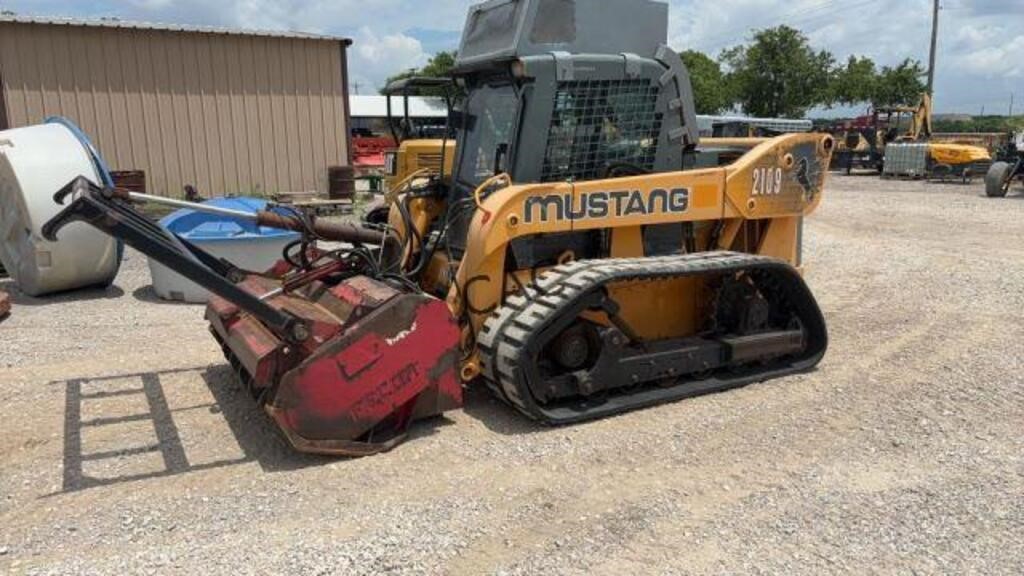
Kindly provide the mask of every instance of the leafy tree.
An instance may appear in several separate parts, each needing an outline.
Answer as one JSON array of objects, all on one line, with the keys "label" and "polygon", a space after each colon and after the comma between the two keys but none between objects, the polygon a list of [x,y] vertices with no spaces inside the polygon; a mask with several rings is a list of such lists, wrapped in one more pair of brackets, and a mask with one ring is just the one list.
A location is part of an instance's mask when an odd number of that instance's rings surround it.
[{"label": "leafy tree", "polygon": [[839,67],[834,71],[829,91],[829,104],[839,103],[845,105],[852,105],[871,102],[875,100],[879,79],[875,64],[870,58],[850,56],[845,66]]},{"label": "leafy tree", "polygon": [[907,106],[916,105],[927,88],[922,78],[925,74],[924,68],[919,61],[907,59],[895,67],[883,67],[876,80],[872,101],[875,106]]},{"label": "leafy tree", "polygon": [[[409,70],[390,77],[387,80],[386,85],[394,81],[411,77],[447,77],[454,66],[456,55],[455,51],[442,51],[434,55],[422,68]],[[443,89],[427,89],[423,91],[423,95],[443,95]]]},{"label": "leafy tree", "polygon": [[719,63],[703,53],[693,50],[688,50],[681,53],[681,58],[688,69],[694,94],[696,113],[701,114],[718,114],[732,106],[733,99],[729,85]]},{"label": "leafy tree", "polygon": [[736,92],[736,99],[746,113],[756,116],[775,117],[802,117],[809,108],[829,102],[829,88],[834,61],[830,52],[812,49],[806,36],[793,28],[784,25],[755,32],[752,44],[727,49],[721,57],[730,69],[728,77]]},{"label": "leafy tree", "polygon": [[435,77],[447,77],[455,64],[456,54],[454,51],[443,51],[434,55],[420,71],[422,76]]}]

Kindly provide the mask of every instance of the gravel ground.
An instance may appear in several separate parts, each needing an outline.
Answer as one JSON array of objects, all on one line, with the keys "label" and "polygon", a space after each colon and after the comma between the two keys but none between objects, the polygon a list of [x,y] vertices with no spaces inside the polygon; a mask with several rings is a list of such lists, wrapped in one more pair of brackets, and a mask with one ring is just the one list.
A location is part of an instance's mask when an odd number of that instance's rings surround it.
[{"label": "gravel ground", "polygon": [[0,328],[0,572],[18,574],[624,574],[1024,574],[1024,196],[997,200],[982,198],[980,186],[932,185],[855,177],[832,178],[823,207],[806,223],[806,275],[830,322],[831,349],[818,371],[569,428],[536,428],[480,392],[470,391],[466,410],[416,427],[415,438],[388,454],[358,460],[329,460],[292,453],[233,380],[204,325],[201,307],[157,303],[152,294],[144,259],[131,252],[114,288],[42,301],[13,293],[15,312]]}]

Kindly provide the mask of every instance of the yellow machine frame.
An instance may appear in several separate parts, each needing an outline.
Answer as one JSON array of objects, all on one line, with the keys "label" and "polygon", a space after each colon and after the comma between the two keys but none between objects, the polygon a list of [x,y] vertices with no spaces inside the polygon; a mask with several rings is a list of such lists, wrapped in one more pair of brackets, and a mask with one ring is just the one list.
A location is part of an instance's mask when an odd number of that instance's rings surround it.
[{"label": "yellow machine frame", "polygon": [[[601,228],[612,230],[611,253],[612,258],[644,257],[642,226],[674,222],[690,222],[699,225],[695,231],[701,251],[734,250],[778,258],[799,268],[802,218],[815,210],[821,201],[824,182],[834,144],[833,137],[821,134],[794,134],[743,143],[754,146],[736,162],[720,167],[573,183],[511,184],[503,174],[482,184],[476,192],[477,209],[470,225],[465,253],[459,263],[445,262],[445,256],[435,255],[426,275],[427,285],[446,286],[444,275],[458,265],[447,293],[448,305],[456,317],[467,319],[464,356],[459,373],[466,382],[480,374],[479,354],[471,338],[506,297],[538,270],[517,271],[513,280],[505,267],[506,248],[516,238]],[[619,198],[652,207],[669,202],[666,192],[685,191],[686,208],[682,211],[609,216],[595,219],[542,219],[541,211],[558,209],[554,198],[561,198],[562,210],[569,206],[579,209],[586,196],[610,191],[625,193]],[[618,299],[627,301],[624,308],[644,315],[643,322],[635,323],[655,337],[681,327],[679,314],[687,315],[683,305],[675,315],[666,307],[652,306],[650,289],[634,294],[644,300],[631,307],[629,290],[617,294]],[[443,206],[439,200],[415,199],[409,208],[421,238]],[[411,157],[426,150],[435,157],[441,141],[406,141],[398,152],[399,166],[414,167],[422,165]],[[431,171],[420,169],[418,173],[397,172],[391,180],[397,188],[390,193],[393,200]],[[404,237],[406,233],[402,219],[392,212],[390,224]],[[797,159],[796,150],[813,147],[814,159]],[[748,226],[757,226],[759,234],[749,234]],[[566,252],[564,261],[572,261],[575,255]],[[547,208],[537,201],[546,198]]]}]

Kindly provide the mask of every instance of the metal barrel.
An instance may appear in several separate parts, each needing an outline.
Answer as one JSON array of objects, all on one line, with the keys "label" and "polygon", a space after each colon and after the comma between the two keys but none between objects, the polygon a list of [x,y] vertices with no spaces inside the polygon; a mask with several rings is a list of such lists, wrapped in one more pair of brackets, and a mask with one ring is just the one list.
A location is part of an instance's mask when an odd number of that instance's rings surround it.
[{"label": "metal barrel", "polygon": [[328,168],[328,195],[331,200],[350,200],[354,199],[356,188],[354,167],[349,166],[333,166]]},{"label": "metal barrel", "polygon": [[146,193],[146,175],[144,171],[138,170],[130,171],[117,171],[111,172],[111,176],[114,182],[115,187],[139,193]]}]

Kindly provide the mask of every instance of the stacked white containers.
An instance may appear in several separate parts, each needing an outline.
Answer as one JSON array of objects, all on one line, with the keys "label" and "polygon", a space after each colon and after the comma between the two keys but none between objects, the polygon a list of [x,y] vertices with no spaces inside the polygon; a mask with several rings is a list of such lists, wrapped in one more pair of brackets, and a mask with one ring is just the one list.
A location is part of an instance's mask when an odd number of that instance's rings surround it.
[{"label": "stacked white containers", "polygon": [[891,143],[886,146],[883,175],[917,178],[925,177],[927,173],[927,168],[929,148],[927,143]]}]

